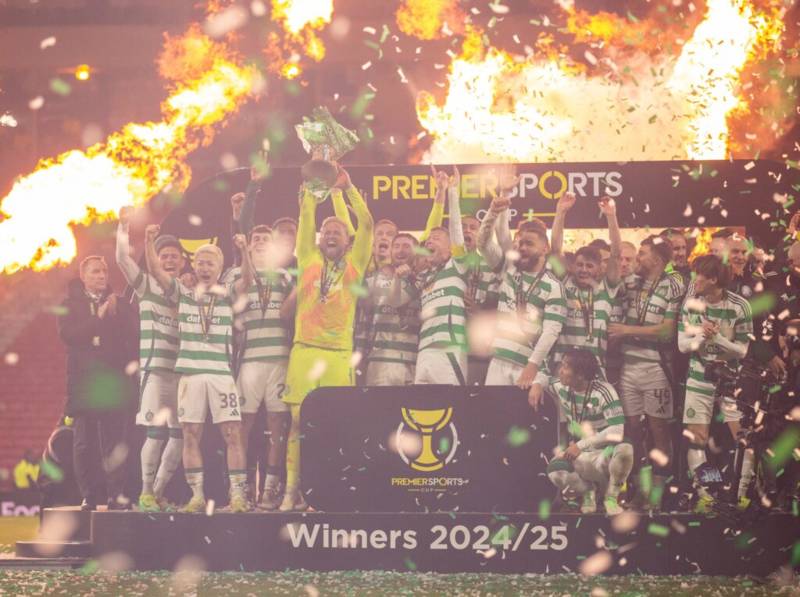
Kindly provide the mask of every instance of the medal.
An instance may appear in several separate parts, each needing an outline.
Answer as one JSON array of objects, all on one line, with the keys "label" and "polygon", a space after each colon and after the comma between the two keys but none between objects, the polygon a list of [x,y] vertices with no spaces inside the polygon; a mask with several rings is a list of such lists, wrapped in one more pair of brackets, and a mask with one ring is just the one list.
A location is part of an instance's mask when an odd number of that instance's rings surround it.
[{"label": "medal", "polygon": [[576,288],[576,295],[587,332],[587,341],[593,341],[593,326],[594,322],[593,311],[593,288],[589,288],[588,299],[586,303],[583,302],[582,292],[580,288]]},{"label": "medal", "polygon": [[323,267],[320,276],[320,302],[324,305],[327,301],[327,297],[330,290],[342,277],[344,272],[343,268],[340,272],[337,262],[329,265],[328,259],[324,259]]},{"label": "medal", "polygon": [[262,285],[260,273],[256,272],[255,275],[255,280],[261,311],[262,319],[264,319],[269,304],[269,300],[271,293],[271,282],[268,275],[267,278],[267,283]]},{"label": "medal", "polygon": [[526,314],[529,298],[533,291],[538,285],[546,270],[544,265],[541,270],[531,282],[526,291],[524,289],[524,275],[522,272],[518,272],[514,278],[516,304],[518,313],[522,315]]},{"label": "medal", "polygon": [[208,341],[209,332],[216,300],[216,296],[213,295],[207,306],[201,302],[198,307],[203,338],[206,343]]}]

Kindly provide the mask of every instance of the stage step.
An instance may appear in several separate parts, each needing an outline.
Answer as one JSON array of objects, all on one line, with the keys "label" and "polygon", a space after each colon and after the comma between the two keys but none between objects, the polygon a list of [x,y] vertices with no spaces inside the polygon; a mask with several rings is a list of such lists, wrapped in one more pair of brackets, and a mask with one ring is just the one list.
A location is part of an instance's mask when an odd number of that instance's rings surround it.
[{"label": "stage step", "polygon": [[91,528],[91,512],[84,512],[77,506],[69,507],[47,508],[42,513],[42,522],[39,532],[38,539],[48,541],[89,541]]},{"label": "stage step", "polygon": [[75,569],[82,568],[87,562],[87,558],[60,557],[50,558],[37,557],[33,558],[23,557],[16,557],[9,554],[0,554],[0,570],[7,569]]},{"label": "stage step", "polygon": [[19,558],[45,558],[49,559],[58,558],[89,558],[92,554],[92,544],[88,541],[59,541],[35,540],[33,541],[20,541],[16,542],[16,556]]}]

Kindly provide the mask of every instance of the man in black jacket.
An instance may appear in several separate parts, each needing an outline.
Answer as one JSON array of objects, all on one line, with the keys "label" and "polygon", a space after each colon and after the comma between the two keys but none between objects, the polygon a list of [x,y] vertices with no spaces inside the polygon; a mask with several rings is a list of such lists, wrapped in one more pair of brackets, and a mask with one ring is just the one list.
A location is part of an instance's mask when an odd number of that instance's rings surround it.
[{"label": "man in black jacket", "polygon": [[109,509],[127,509],[128,501],[124,496],[127,452],[126,432],[135,402],[131,378],[125,371],[127,364],[136,360],[135,314],[129,305],[115,295],[108,286],[108,267],[101,256],[89,256],[80,263],[80,279],[72,281],[59,318],[59,334],[67,349],[67,399],[65,414],[74,418],[73,456],[75,477],[83,499],[82,510],[93,510],[104,493],[108,498]]}]

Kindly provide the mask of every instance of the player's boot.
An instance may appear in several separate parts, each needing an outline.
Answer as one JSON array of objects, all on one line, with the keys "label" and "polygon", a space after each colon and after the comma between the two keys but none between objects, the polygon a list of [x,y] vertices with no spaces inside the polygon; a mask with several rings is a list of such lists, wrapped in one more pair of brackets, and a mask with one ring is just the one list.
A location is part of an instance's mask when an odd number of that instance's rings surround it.
[{"label": "player's boot", "polygon": [[177,506],[170,502],[164,497],[157,498],[157,502],[159,507],[162,512],[174,512],[178,511]]},{"label": "player's boot", "polygon": [[282,502],[284,493],[282,484],[280,482],[272,484],[266,486],[261,500],[257,507],[261,510],[272,511],[278,509]]},{"label": "player's boot", "polygon": [[235,495],[231,497],[229,505],[229,511],[234,513],[238,513],[249,512],[251,508],[249,503],[244,495]]},{"label": "player's boot", "polygon": [[144,494],[144,493],[139,496],[138,507],[139,511],[144,512],[160,512],[161,508],[154,494]]},{"label": "player's boot", "polygon": [[594,487],[583,493],[582,502],[580,509],[583,514],[588,514],[597,512],[596,497],[596,493]]},{"label": "player's boot", "polygon": [[606,496],[604,502],[605,510],[608,515],[613,516],[623,513],[624,509],[620,506],[618,500],[616,496]]},{"label": "player's boot", "polygon": [[204,513],[206,509],[206,502],[204,498],[197,496],[193,496],[187,504],[180,509],[180,512],[187,513]]},{"label": "player's boot", "polygon": [[303,497],[302,493],[298,487],[288,487],[278,510],[282,512],[297,511],[304,511],[308,509],[308,506]]},{"label": "player's boot", "polygon": [[745,496],[738,497],[737,509],[740,511],[744,511],[748,509],[751,503],[751,499]]}]

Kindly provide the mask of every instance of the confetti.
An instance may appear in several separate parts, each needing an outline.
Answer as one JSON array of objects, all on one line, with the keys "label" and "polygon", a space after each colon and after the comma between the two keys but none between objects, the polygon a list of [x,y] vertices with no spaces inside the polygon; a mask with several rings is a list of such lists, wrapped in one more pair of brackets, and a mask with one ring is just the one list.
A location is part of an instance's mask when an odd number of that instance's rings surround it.
[{"label": "confetti", "polygon": [[56,45],[57,40],[55,36],[50,36],[43,39],[40,43],[40,49],[43,50]]},{"label": "confetti", "polygon": [[19,361],[19,354],[12,352],[7,352],[4,357],[4,361],[6,365],[13,366],[17,365]]}]

